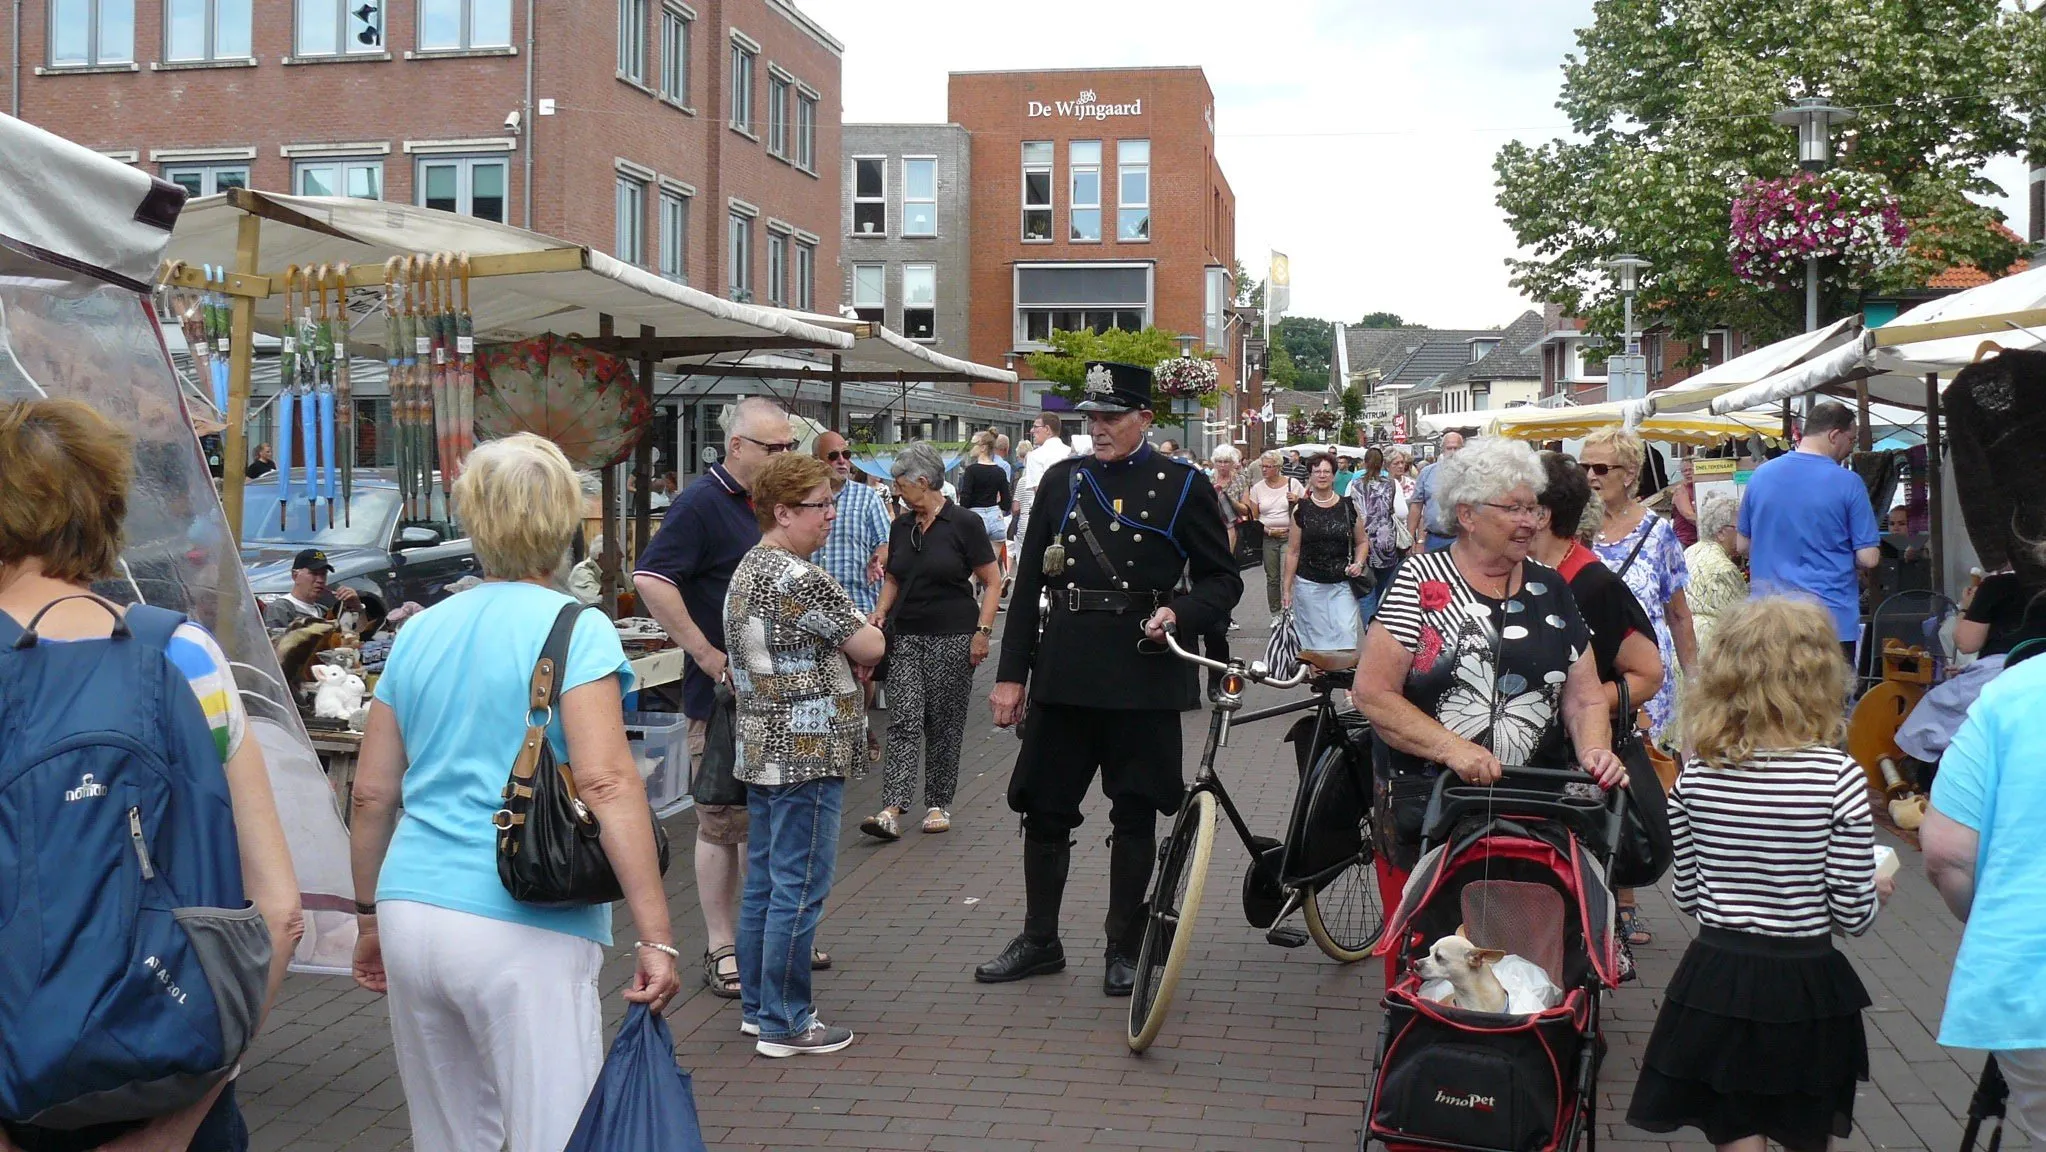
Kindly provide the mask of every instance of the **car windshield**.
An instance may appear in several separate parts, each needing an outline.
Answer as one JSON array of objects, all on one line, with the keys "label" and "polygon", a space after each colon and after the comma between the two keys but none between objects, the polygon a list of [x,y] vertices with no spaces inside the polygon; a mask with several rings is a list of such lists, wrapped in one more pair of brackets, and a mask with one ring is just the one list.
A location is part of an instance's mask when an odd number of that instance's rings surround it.
[{"label": "car windshield", "polygon": [[315,529],[306,498],[294,492],[282,528],[276,487],[250,485],[244,492],[243,543],[286,543],[308,547],[378,549],[388,547],[399,508],[400,494],[393,489],[369,488],[356,490],[344,515],[337,510],[336,523],[328,527],[330,503],[324,500],[318,502],[320,528]]}]

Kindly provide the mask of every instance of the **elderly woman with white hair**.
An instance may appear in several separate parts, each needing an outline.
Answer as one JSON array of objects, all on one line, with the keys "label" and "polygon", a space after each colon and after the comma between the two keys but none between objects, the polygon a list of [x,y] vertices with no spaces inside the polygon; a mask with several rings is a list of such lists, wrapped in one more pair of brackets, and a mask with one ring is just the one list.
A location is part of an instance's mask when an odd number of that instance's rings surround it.
[{"label": "elderly woman with white hair", "polygon": [[1684,593],[1690,611],[1696,644],[1702,648],[1721,616],[1749,598],[1749,581],[1737,562],[1738,497],[1723,493],[1713,493],[1697,509],[1698,541],[1685,550],[1684,559],[1691,580]]},{"label": "elderly woman with white hair", "polygon": [[1370,627],[1352,696],[1388,753],[1374,788],[1380,889],[1386,908],[1396,904],[1417,854],[1422,812],[1437,775],[1448,770],[1470,785],[1492,785],[1508,766],[1579,767],[1609,787],[1624,781],[1625,768],[1612,750],[1612,728],[1586,625],[1566,580],[1529,556],[1548,513],[1537,499],[1548,483],[1544,466],[1528,444],[1502,438],[1481,438],[1444,461],[1434,483],[1439,506],[1459,529],[1451,547],[1410,557],[1395,573]]},{"label": "elderly woman with white hair", "polygon": [[884,759],[883,809],[861,823],[861,831],[880,840],[897,840],[916,784],[919,758],[923,761],[925,815],[920,830],[931,835],[949,831],[974,668],[987,658],[1001,594],[1000,570],[985,526],[979,518],[948,500],[941,489],[945,464],[934,447],[919,440],[898,451],[890,466],[898,499],[907,509],[892,525],[883,591],[870,621],[891,636],[887,676],[891,719]]},{"label": "elderly woman with white hair", "polygon": [[[613,928],[609,904],[554,908],[515,901],[498,877],[493,819],[526,729],[531,677],[560,612],[575,600],[555,587],[556,573],[581,522],[582,499],[575,475],[558,447],[528,433],[481,445],[471,456],[451,496],[487,576],[480,585],[418,613],[397,635],[371,705],[353,790],[352,859],[361,934],[353,963],[358,984],[389,997],[396,1060],[417,1148],[435,1151],[474,1147],[480,1132],[518,1152],[555,1152],[567,1142],[603,1061],[598,979]],[[548,737],[601,828],[600,843],[619,880],[633,929],[636,969],[622,996],[659,1012],[678,989],[677,957],[646,794],[625,737],[621,699],[634,678],[612,625],[601,612],[576,616],[548,722]]]}]

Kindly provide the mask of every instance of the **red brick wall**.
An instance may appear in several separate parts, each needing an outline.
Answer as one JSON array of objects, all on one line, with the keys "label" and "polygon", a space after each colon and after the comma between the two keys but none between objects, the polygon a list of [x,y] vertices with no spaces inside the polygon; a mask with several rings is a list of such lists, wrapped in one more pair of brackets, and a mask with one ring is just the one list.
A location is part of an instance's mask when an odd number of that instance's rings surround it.
[{"label": "red brick wall", "polygon": [[[1154,324],[1192,336],[1204,333],[1206,265],[1234,265],[1235,198],[1214,158],[1213,95],[1199,68],[952,74],[949,84],[948,118],[973,134],[973,163],[970,357],[979,363],[1002,364],[1014,348],[1013,263],[1070,260],[1154,260]],[[1151,143],[1151,242],[1119,244],[1113,240],[1116,185],[1112,140],[1148,138]],[[1068,240],[1069,200],[1068,141],[1103,140],[1103,243],[1074,243]],[[1053,141],[1054,241],[1025,244],[1021,238],[1021,145],[1026,139]],[[1099,103],[1122,104],[1143,100],[1143,114],[1098,120],[1027,116],[1027,102],[1073,101],[1081,91],[1092,89]],[[1227,364],[1224,380],[1235,381],[1234,364]]]}]

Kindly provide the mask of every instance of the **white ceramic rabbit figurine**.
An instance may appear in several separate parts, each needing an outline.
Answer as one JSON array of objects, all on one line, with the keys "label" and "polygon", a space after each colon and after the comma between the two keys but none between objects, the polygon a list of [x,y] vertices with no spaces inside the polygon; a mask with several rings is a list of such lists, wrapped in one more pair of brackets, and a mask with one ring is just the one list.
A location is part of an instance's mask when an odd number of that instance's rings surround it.
[{"label": "white ceramic rabbit figurine", "polygon": [[324,665],[315,665],[312,669],[313,675],[319,682],[314,695],[314,715],[318,718],[345,721],[360,707],[367,692],[365,681],[345,669]]}]

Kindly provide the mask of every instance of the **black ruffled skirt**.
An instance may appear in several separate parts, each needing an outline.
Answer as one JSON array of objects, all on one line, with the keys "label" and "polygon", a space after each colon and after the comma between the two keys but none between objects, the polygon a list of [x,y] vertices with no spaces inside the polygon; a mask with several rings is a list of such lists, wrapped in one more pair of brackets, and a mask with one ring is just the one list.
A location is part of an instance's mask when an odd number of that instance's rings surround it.
[{"label": "black ruffled skirt", "polygon": [[1659,1134],[1696,1127],[1715,1145],[1759,1135],[1793,1150],[1824,1148],[1827,1139],[1850,1136],[1856,1084],[1870,1079],[1862,1012],[1872,1002],[1849,960],[1835,949],[1830,937],[1779,938],[1706,927],[1687,950],[1671,982],[1650,1038],[1627,1117],[1631,1125]]}]

